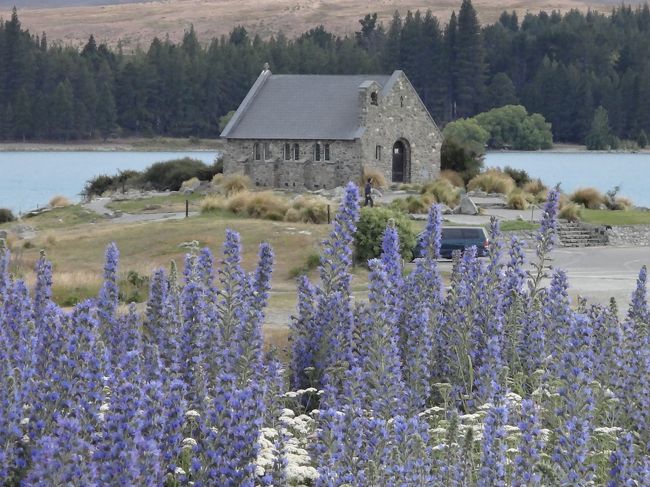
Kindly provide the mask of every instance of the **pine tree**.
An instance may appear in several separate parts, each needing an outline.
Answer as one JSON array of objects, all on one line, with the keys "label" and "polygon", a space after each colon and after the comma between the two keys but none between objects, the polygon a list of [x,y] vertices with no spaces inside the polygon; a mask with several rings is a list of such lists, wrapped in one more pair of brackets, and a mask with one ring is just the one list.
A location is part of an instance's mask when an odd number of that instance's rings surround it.
[{"label": "pine tree", "polygon": [[488,109],[501,107],[507,105],[515,105],[519,104],[515,88],[511,80],[506,73],[500,72],[495,75],[492,79],[486,90],[485,103],[485,108]]},{"label": "pine tree", "polygon": [[113,95],[108,85],[105,81],[99,88],[97,105],[96,124],[98,130],[105,141],[115,127],[117,119],[115,101]]},{"label": "pine tree", "polygon": [[471,116],[478,112],[481,106],[484,88],[484,56],[479,24],[476,13],[470,0],[463,0],[458,18],[457,49],[456,65],[457,69],[457,101],[456,108],[458,117],[466,117]]},{"label": "pine tree", "polygon": [[590,130],[586,137],[585,142],[588,150],[602,150],[614,148],[616,144],[615,137],[612,136],[610,129],[607,110],[600,105],[595,111],[594,116]]},{"label": "pine tree", "polygon": [[54,137],[65,140],[69,140],[73,136],[74,122],[74,96],[71,84],[67,78],[64,81],[60,82],[52,96],[49,117],[52,122],[52,130]]},{"label": "pine tree", "polygon": [[31,135],[33,129],[32,116],[32,109],[30,100],[25,89],[21,88],[14,104],[13,132],[15,136],[25,141],[27,137]]},{"label": "pine tree", "polygon": [[457,70],[457,23],[455,11],[452,11],[451,17],[446,29],[444,41],[445,47],[447,90],[448,95],[447,102],[447,120],[453,120],[457,118],[457,79],[458,75]]}]

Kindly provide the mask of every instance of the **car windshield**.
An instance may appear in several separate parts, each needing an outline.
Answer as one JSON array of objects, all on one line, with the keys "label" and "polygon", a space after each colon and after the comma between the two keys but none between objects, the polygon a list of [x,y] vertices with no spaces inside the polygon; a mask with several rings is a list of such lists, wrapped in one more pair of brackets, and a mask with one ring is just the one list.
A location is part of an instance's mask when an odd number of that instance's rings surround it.
[{"label": "car windshield", "polygon": [[450,240],[459,239],[481,239],[483,235],[482,234],[482,229],[478,228],[442,228],[442,238]]}]

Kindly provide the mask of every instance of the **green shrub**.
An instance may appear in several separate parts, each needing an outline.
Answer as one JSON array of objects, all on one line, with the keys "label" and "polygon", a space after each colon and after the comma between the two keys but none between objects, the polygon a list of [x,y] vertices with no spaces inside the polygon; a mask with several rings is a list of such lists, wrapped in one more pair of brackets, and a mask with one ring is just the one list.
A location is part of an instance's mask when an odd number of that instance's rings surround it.
[{"label": "green shrub", "polygon": [[593,188],[579,188],[571,195],[570,200],[577,204],[582,205],[586,208],[591,209],[599,209],[601,205],[605,202],[605,197],[597,189]]},{"label": "green shrub", "polygon": [[13,213],[10,209],[6,208],[0,208],[0,223],[3,223],[15,221],[16,219]]},{"label": "green shrub", "polygon": [[87,181],[82,191],[82,195],[87,198],[94,196],[100,196],[106,192],[107,190],[112,189],[116,181],[116,177],[103,174],[94,177]]},{"label": "green shrub", "polygon": [[153,189],[160,190],[170,190],[175,191],[179,190],[183,182],[197,176],[200,180],[212,180],[211,168],[201,161],[187,157],[185,158],[156,163],[148,167],[142,174],[141,178],[142,184]]},{"label": "green shrub", "polygon": [[370,259],[379,257],[381,253],[381,248],[384,232],[391,219],[395,223],[400,239],[401,251],[402,257],[407,260],[411,260],[416,242],[416,233],[411,222],[404,214],[389,208],[376,207],[372,208],[368,207],[363,207],[361,211],[360,219],[357,226],[357,231],[355,235],[355,243],[356,259],[361,262],[365,263]]},{"label": "green shrub", "polygon": [[508,175],[514,180],[517,187],[522,188],[526,184],[532,180],[526,170],[521,169],[517,169],[506,166],[503,170],[504,173]]}]

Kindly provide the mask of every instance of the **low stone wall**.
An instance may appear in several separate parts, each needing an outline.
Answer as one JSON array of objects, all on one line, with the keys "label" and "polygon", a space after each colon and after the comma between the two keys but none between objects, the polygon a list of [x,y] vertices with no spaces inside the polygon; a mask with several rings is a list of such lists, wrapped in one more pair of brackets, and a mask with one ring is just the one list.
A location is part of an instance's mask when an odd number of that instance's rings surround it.
[{"label": "low stone wall", "polygon": [[629,226],[614,226],[611,230],[607,230],[609,237],[609,241],[610,245],[623,246],[650,246],[650,225],[633,225]]}]

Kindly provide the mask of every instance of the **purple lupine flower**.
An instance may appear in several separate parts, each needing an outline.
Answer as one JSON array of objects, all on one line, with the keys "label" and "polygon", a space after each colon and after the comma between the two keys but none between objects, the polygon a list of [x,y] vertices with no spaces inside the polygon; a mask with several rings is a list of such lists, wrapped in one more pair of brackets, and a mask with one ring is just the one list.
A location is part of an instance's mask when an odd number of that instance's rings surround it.
[{"label": "purple lupine flower", "polygon": [[567,333],[567,346],[562,354],[557,373],[562,385],[557,389],[562,402],[556,413],[562,422],[558,430],[558,443],[552,457],[560,472],[560,478],[563,483],[574,485],[578,482],[589,481],[593,474],[593,467],[589,462],[588,455],[590,447],[594,401],[593,392],[591,388],[593,361],[593,332],[591,323],[585,315],[577,314],[570,317]]},{"label": "purple lupine flower", "polygon": [[329,408],[319,410],[318,419],[317,440],[313,445],[319,476],[316,481],[316,487],[334,487],[342,484],[348,472],[345,471],[345,460],[350,457],[346,455],[345,446],[345,441],[344,420],[345,414],[334,409]]},{"label": "purple lupine flower", "polygon": [[440,256],[440,251],[442,231],[442,223],[441,208],[439,204],[434,204],[429,209],[427,222],[423,236],[423,244],[425,251],[425,257],[430,260],[437,260]]},{"label": "purple lupine flower", "polygon": [[43,324],[39,321],[41,320],[43,311],[47,305],[47,303],[51,301],[52,293],[52,266],[50,262],[46,260],[44,251],[41,251],[40,257],[36,265],[36,286],[34,300],[34,305],[35,317],[38,329],[42,328]]},{"label": "purple lupine flower", "polygon": [[243,302],[242,287],[247,285],[248,277],[241,267],[241,246],[239,233],[227,229],[223,249],[224,257],[218,270],[220,283],[219,304],[220,333],[223,344],[229,344],[233,339],[235,332],[243,317],[244,310],[241,309]]},{"label": "purple lupine flower", "polygon": [[647,333],[650,331],[650,312],[648,308],[647,295],[647,268],[644,264],[641,269],[638,276],[636,288],[632,295],[632,298],[628,312],[628,318],[642,323]]},{"label": "purple lupine flower", "polygon": [[406,341],[402,355],[403,366],[402,370],[406,392],[408,396],[409,408],[411,412],[421,411],[428,402],[431,395],[432,374],[434,370],[433,359],[434,361],[433,332],[429,320],[429,313],[427,309],[421,310],[417,308],[406,314],[404,328],[406,332]]},{"label": "purple lupine flower", "polygon": [[200,252],[198,258],[196,271],[199,282],[205,286],[206,291],[211,298],[213,295],[216,290],[214,286],[215,275],[214,274],[214,260],[209,248],[203,248]]},{"label": "purple lupine flower", "polygon": [[110,325],[115,318],[115,314],[118,303],[118,298],[117,273],[119,261],[119,251],[115,243],[113,242],[107,246],[105,257],[104,274],[104,282],[100,290],[97,304],[100,320],[104,326],[110,327],[106,334],[111,335]]},{"label": "purple lupine flower", "polygon": [[521,296],[526,279],[526,273],[523,268],[525,261],[524,251],[522,242],[514,236],[510,240],[509,255],[510,258],[505,270],[504,298],[506,307],[508,307],[512,304],[516,297]]},{"label": "purple lupine flower", "polygon": [[315,361],[314,356],[320,340],[319,330],[316,326],[316,302],[317,290],[310,282],[307,277],[303,275],[298,278],[298,309],[297,316],[293,316],[290,323],[291,349],[291,385],[295,388],[302,388],[312,386],[310,377],[304,372],[309,368],[314,371]]},{"label": "purple lupine flower", "polygon": [[404,406],[402,400],[404,393],[404,387],[401,374],[401,364],[397,342],[396,322],[397,317],[390,303],[391,284],[380,259],[373,259],[368,262],[370,268],[369,301],[369,306],[366,312],[361,315],[358,329],[360,333],[361,342],[357,344],[359,349],[358,353],[359,363],[366,374],[367,384],[366,388],[369,405],[376,415],[385,419],[399,413]]},{"label": "purple lupine flower", "polygon": [[541,485],[541,475],[538,468],[540,461],[540,454],[545,446],[541,436],[539,421],[535,404],[531,399],[523,399],[521,406],[521,419],[518,424],[521,434],[521,439],[518,448],[518,453],[515,459],[515,470],[513,474],[512,487],[530,487]]},{"label": "purple lupine flower", "polygon": [[640,481],[635,470],[636,462],[633,439],[632,435],[628,432],[620,437],[618,441],[617,449],[611,453],[610,460],[611,467],[608,487],[633,487],[639,485],[644,485]]},{"label": "purple lupine flower", "polygon": [[195,485],[200,486],[220,485],[225,486],[254,486],[256,461],[259,451],[258,441],[264,410],[264,384],[252,382],[241,388],[236,385],[237,379],[232,375],[221,374],[218,380],[213,403],[207,409],[201,425],[201,470],[197,472]]},{"label": "purple lupine flower", "polygon": [[[506,483],[506,454],[505,427],[508,421],[508,408],[502,396],[498,394],[494,396],[493,403],[489,410],[484,422],[483,432],[483,436],[481,444],[481,461],[478,476],[477,486],[481,487],[494,486],[505,487]],[[497,389],[499,386],[495,383],[492,388]]]},{"label": "purple lupine flower", "polygon": [[6,243],[4,239],[0,239],[0,304],[4,301],[3,297],[9,285],[10,281],[9,277],[10,255],[10,250],[6,247]]},{"label": "purple lupine flower", "polygon": [[165,305],[167,300],[168,286],[167,278],[163,269],[157,269],[152,275],[150,281],[149,298],[146,306],[145,325],[160,348],[164,343],[164,336],[166,332],[164,322],[166,318],[165,313]]},{"label": "purple lupine flower", "polygon": [[434,485],[436,479],[432,476],[433,465],[429,443],[428,423],[415,416],[408,419],[397,415],[392,422],[393,467],[392,472],[395,485]]},{"label": "purple lupine flower", "polygon": [[[546,356],[546,333],[542,324],[550,322],[544,320],[542,314],[536,307],[528,310],[523,315],[521,319],[521,328],[518,339],[515,343],[515,348],[517,353],[517,357],[520,361],[524,372],[530,378],[535,371],[539,370]],[[555,337],[548,337],[555,342]]]},{"label": "purple lupine flower", "polygon": [[539,291],[542,280],[546,275],[546,271],[549,259],[549,254],[554,247],[557,239],[557,220],[559,204],[559,189],[552,189],[548,194],[546,203],[543,210],[543,215],[539,230],[536,237],[536,261],[531,262],[533,269],[530,273],[531,278],[528,283],[530,294],[533,298]]}]

